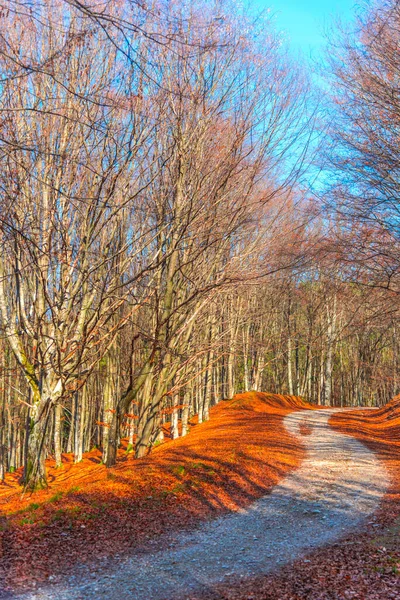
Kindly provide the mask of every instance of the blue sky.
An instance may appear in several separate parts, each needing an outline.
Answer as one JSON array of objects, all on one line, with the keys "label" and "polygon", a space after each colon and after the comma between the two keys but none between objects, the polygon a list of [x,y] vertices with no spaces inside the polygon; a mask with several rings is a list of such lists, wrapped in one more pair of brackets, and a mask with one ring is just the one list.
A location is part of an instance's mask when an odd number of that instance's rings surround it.
[{"label": "blue sky", "polygon": [[354,14],[355,0],[253,0],[254,7],[262,9],[270,8],[275,17],[275,21],[279,30],[284,31],[294,52],[301,51],[307,56],[317,57],[325,45],[323,33],[325,27],[331,23],[333,18],[339,17],[345,21],[351,20]]}]

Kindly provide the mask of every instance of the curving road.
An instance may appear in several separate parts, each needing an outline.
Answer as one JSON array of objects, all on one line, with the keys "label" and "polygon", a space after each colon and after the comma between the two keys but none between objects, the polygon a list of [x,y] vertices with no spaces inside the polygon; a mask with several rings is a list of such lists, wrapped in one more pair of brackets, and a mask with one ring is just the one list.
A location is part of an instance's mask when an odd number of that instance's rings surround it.
[{"label": "curving road", "polygon": [[250,508],[212,521],[194,533],[177,535],[169,550],[125,559],[119,563],[118,571],[109,572],[89,581],[83,575],[63,584],[59,584],[19,597],[24,599],[91,600],[105,598],[109,600],[174,600],[190,598],[191,594],[212,589],[214,585],[230,577],[240,578],[267,573],[296,558],[306,551],[329,543],[360,526],[376,508],[388,485],[388,478],[384,468],[372,452],[357,440],[333,431],[327,423],[333,411],[328,410],[302,411],[292,413],[285,418],[285,424],[291,433],[300,436],[307,449],[307,455],[299,469],[289,476],[268,495],[254,503]]}]

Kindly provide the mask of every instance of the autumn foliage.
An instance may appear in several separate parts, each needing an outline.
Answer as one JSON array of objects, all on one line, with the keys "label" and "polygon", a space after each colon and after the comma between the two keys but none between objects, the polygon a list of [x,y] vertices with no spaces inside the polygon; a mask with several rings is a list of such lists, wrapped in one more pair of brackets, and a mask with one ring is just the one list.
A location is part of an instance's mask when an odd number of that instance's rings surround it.
[{"label": "autumn foliage", "polygon": [[[283,426],[283,417],[292,410],[307,406],[300,398],[252,392],[237,395],[233,400],[223,402],[212,408],[210,420],[198,426],[193,419],[189,435],[163,444],[155,448],[151,456],[136,461],[122,448],[117,466],[110,471],[102,464],[100,451],[94,450],[84,456],[82,464],[73,464],[73,455],[64,455],[63,469],[55,469],[54,462],[48,461],[49,488],[22,497],[18,482],[21,473],[8,474],[0,492],[2,557],[1,573],[4,584],[22,587],[32,582],[32,577],[44,582],[51,574],[66,572],[78,562],[91,561],[123,552],[130,548],[142,549],[156,542],[159,549],[161,534],[200,526],[202,520],[244,507],[264,494],[301,461],[304,451]],[[68,542],[68,556],[64,551]]]}]

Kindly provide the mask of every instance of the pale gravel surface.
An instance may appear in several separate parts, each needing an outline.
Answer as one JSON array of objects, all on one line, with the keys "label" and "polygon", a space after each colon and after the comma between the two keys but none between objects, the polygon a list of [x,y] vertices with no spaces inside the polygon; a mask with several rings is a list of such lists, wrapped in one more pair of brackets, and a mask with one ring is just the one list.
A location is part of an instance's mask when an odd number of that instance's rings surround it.
[{"label": "pale gravel surface", "polygon": [[[21,600],[94,600],[106,598],[110,600],[174,600],[190,598],[191,591],[206,591],[230,577],[236,578],[265,574],[299,557],[306,551],[334,541],[359,527],[376,508],[388,485],[388,478],[384,468],[372,452],[357,440],[333,431],[327,424],[333,410],[303,411],[287,415],[284,423],[291,433],[300,436],[307,449],[307,455],[299,469],[290,475],[268,495],[257,501],[248,509],[219,518],[206,524],[193,533],[178,534],[172,537],[169,549],[122,559],[110,570],[103,569],[90,577],[86,566],[76,572],[75,577],[17,597]],[[300,435],[299,426],[304,421],[312,427],[312,434]]]}]

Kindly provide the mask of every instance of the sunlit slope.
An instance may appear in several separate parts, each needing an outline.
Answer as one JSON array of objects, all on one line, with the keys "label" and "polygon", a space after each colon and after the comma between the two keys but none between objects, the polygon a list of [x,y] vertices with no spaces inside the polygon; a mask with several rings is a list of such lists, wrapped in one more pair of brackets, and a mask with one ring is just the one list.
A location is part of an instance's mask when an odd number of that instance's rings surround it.
[{"label": "sunlit slope", "polygon": [[342,427],[349,432],[353,431],[354,434],[370,436],[377,439],[385,439],[389,442],[400,445],[400,396],[396,396],[386,405],[378,409],[370,410],[357,410],[347,411],[334,416],[331,421],[334,426]]}]

